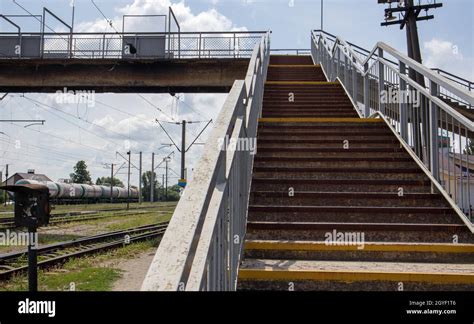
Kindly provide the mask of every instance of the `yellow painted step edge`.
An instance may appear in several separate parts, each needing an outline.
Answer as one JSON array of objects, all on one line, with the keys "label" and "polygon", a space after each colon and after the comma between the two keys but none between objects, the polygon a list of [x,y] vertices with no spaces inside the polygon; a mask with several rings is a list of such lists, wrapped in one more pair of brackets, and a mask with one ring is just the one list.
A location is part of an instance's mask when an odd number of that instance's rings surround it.
[{"label": "yellow painted step edge", "polygon": [[331,123],[379,123],[384,121],[378,118],[314,118],[310,117],[306,118],[300,117],[291,117],[287,118],[259,118],[259,123],[326,123],[330,122]]},{"label": "yellow painted step edge", "polygon": [[359,245],[329,245],[322,242],[303,242],[271,241],[247,241],[245,244],[245,250],[272,250],[311,251],[369,251],[392,252],[424,252],[459,253],[474,253],[474,244],[403,244],[405,243],[399,244],[395,243],[391,244],[375,243],[365,243],[363,249],[359,249]]},{"label": "yellow painted step edge", "polygon": [[474,274],[450,273],[428,273],[398,272],[381,272],[359,271],[339,271],[297,270],[257,269],[239,269],[239,280],[274,280],[278,281],[287,280],[291,281],[304,280],[312,280],[316,281],[325,280],[329,280],[349,282],[360,281],[384,281],[407,282],[449,283],[453,283],[474,284]]},{"label": "yellow painted step edge", "polygon": [[321,81],[320,81],[266,81],[265,84],[268,85],[336,85],[340,83],[336,81],[335,82]]},{"label": "yellow painted step edge", "polygon": [[288,68],[306,68],[310,67],[319,68],[320,66],[319,64],[313,65],[315,64],[304,64],[296,65],[298,64],[293,65],[289,64],[270,64],[269,67],[272,68],[281,68],[279,67]]}]

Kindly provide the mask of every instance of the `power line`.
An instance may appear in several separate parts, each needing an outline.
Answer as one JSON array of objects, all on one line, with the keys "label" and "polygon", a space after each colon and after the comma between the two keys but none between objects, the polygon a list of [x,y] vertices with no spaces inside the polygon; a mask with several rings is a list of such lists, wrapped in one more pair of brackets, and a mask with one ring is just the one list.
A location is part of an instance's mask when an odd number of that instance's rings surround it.
[{"label": "power line", "polygon": [[174,117],[170,116],[162,110],[162,109],[155,105],[150,101],[140,94],[137,94],[137,95],[150,105],[162,113],[167,117],[171,119],[172,120],[177,120]]},{"label": "power line", "polygon": [[29,128],[25,128],[15,124],[10,124],[10,125],[23,129],[23,130],[27,130],[50,136],[68,143],[73,143],[99,152],[104,153],[104,149],[100,149],[89,145],[78,142],[71,139],[69,139],[53,134],[44,132],[34,129]]},{"label": "power line", "polygon": [[108,19],[101,9],[100,9],[94,1],[95,0],[91,0],[91,1],[94,6],[99,12],[110,26],[110,27],[114,29],[114,31],[118,34],[120,34],[117,30],[113,25],[113,21],[110,19]]},{"label": "power line", "polygon": [[[67,112],[66,112],[54,107],[38,101],[34,99],[27,97],[23,95],[24,96],[19,96],[38,104],[36,105],[41,105],[49,108],[69,116],[94,126],[97,127],[101,128],[108,132],[113,133],[124,138],[129,139],[129,137],[123,134],[116,132],[105,127],[92,122],[86,120]],[[43,109],[49,112],[49,111],[43,108],[41,109]],[[85,130],[90,132],[92,132],[89,130]],[[99,135],[93,134],[97,136]],[[104,139],[107,140],[109,139]]]},{"label": "power line", "polygon": [[[50,152],[51,154],[55,154],[63,156],[69,158],[76,158],[74,159],[81,158],[81,157],[74,155],[57,151],[54,150],[46,147],[30,144],[26,143],[26,145],[22,139],[21,141],[21,145],[22,147],[25,146],[29,149],[39,150],[44,151]],[[11,142],[6,140],[2,138],[0,138],[0,141],[3,141],[4,143],[11,144]]]}]

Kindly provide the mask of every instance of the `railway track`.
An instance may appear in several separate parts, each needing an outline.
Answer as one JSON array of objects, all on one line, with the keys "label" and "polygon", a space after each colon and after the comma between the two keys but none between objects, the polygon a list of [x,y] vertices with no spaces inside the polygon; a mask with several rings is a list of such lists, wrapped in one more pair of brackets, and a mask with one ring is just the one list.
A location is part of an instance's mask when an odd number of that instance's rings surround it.
[{"label": "railway track", "polygon": [[[57,224],[61,223],[79,221],[94,220],[113,217],[122,216],[133,214],[146,214],[150,212],[164,212],[162,213],[172,212],[175,208],[165,208],[165,210],[159,209],[161,210],[157,210],[156,206],[151,208],[140,208],[128,210],[122,208],[120,209],[110,209],[93,211],[77,212],[61,213],[51,215],[50,224]],[[14,228],[14,217],[6,217],[4,218],[0,218],[0,229]],[[107,215],[101,215],[107,212],[113,212],[113,214]],[[144,211],[141,209],[146,209],[151,211]],[[123,211],[121,212],[115,213],[115,211]]]},{"label": "railway track", "polygon": [[[134,242],[143,241],[163,235],[169,222],[163,222],[119,231],[115,231],[63,242],[42,246],[37,249],[38,257],[38,268],[45,268],[62,263],[72,258],[95,253],[102,251],[119,247]],[[0,255],[0,280],[4,280],[9,278],[13,275],[25,272],[28,268],[27,263],[27,250]]]}]

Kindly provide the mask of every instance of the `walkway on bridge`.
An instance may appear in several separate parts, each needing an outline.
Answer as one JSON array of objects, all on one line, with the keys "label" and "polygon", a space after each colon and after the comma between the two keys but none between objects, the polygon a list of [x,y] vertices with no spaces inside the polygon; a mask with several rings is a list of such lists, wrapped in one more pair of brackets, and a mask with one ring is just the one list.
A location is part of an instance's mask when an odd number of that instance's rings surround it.
[{"label": "walkway on bridge", "polygon": [[[360,118],[340,82],[327,82],[322,70],[318,65],[312,65],[311,57],[271,56],[258,132],[258,152],[255,156],[243,263],[239,271],[238,289],[325,290],[398,290],[401,282],[405,290],[419,290],[470,289],[474,283],[474,238],[441,194],[431,192],[431,182],[401,144],[381,118]],[[462,244],[453,244],[453,234],[458,235]]]}]

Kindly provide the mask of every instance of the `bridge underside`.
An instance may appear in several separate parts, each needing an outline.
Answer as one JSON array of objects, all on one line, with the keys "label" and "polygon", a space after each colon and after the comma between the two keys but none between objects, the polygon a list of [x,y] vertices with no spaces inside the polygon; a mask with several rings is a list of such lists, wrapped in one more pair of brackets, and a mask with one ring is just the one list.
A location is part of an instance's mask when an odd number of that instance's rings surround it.
[{"label": "bridge underside", "polygon": [[0,92],[55,92],[66,87],[70,90],[94,90],[99,93],[106,92],[135,93],[165,93],[172,92],[195,93],[227,93],[236,79],[244,79],[250,59],[215,59],[157,60],[90,59],[79,59],[57,60],[47,60],[36,60],[0,61]]}]

